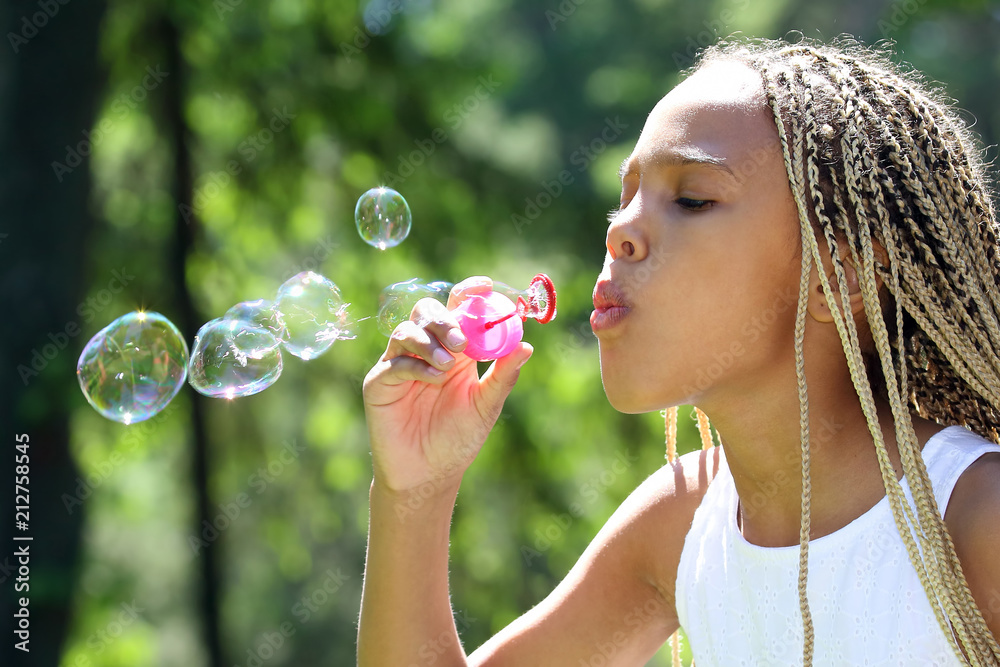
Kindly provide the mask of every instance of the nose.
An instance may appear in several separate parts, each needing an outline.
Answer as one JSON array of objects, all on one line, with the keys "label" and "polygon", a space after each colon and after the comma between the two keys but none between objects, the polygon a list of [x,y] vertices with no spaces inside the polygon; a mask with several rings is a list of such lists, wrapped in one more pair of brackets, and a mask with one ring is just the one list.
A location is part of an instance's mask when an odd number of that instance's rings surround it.
[{"label": "nose", "polygon": [[636,206],[629,206],[616,215],[608,228],[606,239],[606,246],[612,261],[621,258],[630,261],[640,261],[645,257],[648,251],[648,247],[643,237],[638,221],[639,213]]}]

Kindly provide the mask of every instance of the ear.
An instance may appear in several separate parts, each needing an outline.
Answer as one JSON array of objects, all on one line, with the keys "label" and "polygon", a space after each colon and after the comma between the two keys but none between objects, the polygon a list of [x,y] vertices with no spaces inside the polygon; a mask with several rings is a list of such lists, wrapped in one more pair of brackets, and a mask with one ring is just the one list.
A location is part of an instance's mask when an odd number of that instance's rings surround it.
[{"label": "ear", "polygon": [[[864,314],[864,306],[858,273],[846,241],[840,239],[838,253],[844,269],[849,299],[848,307],[853,317]],[[832,323],[833,319],[816,266],[814,264],[810,280],[807,311],[814,320],[823,323]],[[823,261],[823,270],[826,275],[836,304],[841,305],[841,299],[838,281],[828,252],[822,247]],[[876,263],[885,267],[888,263],[887,253],[881,245],[873,239],[873,247]],[[882,280],[876,272],[876,289],[882,290]]]}]

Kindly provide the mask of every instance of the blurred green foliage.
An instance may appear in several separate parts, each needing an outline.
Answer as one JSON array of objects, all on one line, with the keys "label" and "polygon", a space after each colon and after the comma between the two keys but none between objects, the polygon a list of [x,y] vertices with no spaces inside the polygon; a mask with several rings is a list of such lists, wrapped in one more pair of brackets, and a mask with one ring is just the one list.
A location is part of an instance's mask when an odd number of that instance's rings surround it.
[{"label": "blurred green foliage", "polygon": [[[138,306],[175,316],[167,248],[173,235],[172,157],[163,137],[162,89],[142,82],[165,61],[153,27],[163,13],[177,21],[187,66],[185,115],[196,169],[197,245],[187,264],[187,282],[206,321],[238,301],[272,296],[281,282],[301,269],[316,269],[337,282],[358,316],[374,314],[381,287],[415,276],[454,282],[479,273],[522,286],[539,270],[550,274],[559,290],[559,317],[547,327],[527,325],[526,337],[536,349],[482,454],[465,478],[454,520],[452,590],[466,647],[474,648],[549,593],[628,492],[664,462],[660,415],[623,416],[610,408],[602,391],[595,340],[589,330],[590,294],[603,257],[604,212],[618,202],[617,166],[635,143],[649,109],[677,80],[697,49],[732,31],[775,38],[794,28],[825,39],[847,31],[870,43],[890,37],[903,57],[936,79],[976,117],[985,142],[994,146],[1000,125],[997,4],[978,0],[810,3],[799,0],[629,0],[475,0],[373,0],[361,5],[345,0],[111,0],[100,37],[107,80],[98,120],[111,123],[89,161],[96,181],[91,204],[101,224],[85,248],[91,294],[106,287],[113,269],[124,268],[136,278],[85,326],[80,343],[116,317]],[[200,665],[205,661],[198,628],[194,552],[206,543],[223,554],[222,625],[229,664],[352,665],[365,550],[370,466],[359,384],[386,344],[368,320],[357,335],[309,364],[287,356],[284,374],[273,388],[255,397],[208,403],[215,526],[194,527],[187,420],[191,400],[205,400],[186,387],[162,417],[129,428],[103,420],[76,395],[71,448],[91,491],[76,510],[86,512],[85,550],[63,666]],[[359,240],[353,222],[354,201],[363,191],[382,182],[405,194],[415,217],[411,237],[398,247],[381,253]],[[684,418],[680,437],[684,450],[698,447],[693,421]],[[609,472],[619,456],[631,463],[624,474]],[[584,510],[568,524],[561,518],[574,503]],[[670,664],[666,649],[651,664]]]}]

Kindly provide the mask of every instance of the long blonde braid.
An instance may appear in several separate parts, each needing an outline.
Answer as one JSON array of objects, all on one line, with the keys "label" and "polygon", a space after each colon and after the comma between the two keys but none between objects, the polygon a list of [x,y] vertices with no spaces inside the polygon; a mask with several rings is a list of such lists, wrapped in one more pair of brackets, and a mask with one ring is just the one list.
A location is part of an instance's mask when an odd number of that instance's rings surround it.
[{"label": "long blonde braid", "polygon": [[[679,411],[678,407],[674,406],[663,411],[665,426],[666,460],[671,464],[677,460],[677,437],[678,433],[677,420]],[[698,428],[703,450],[708,450],[716,443],[713,438],[710,420],[705,412],[696,407],[693,412]],[[677,630],[670,637],[668,641],[671,646],[671,661],[672,667],[682,667],[680,654],[681,640],[681,631]],[[695,667],[693,662],[690,667]]]},{"label": "long blonde braid", "polygon": [[[809,457],[808,396],[803,363],[803,334],[809,273],[815,264],[869,428],[892,513],[909,556],[943,632],[959,658],[970,665],[1000,665],[1000,650],[973,598],[933,494],[911,418],[911,411],[944,425],[962,425],[995,442],[1000,442],[1000,275],[996,216],[984,184],[984,168],[965,125],[911,75],[901,71],[880,54],[855,44],[827,45],[760,41],[722,44],[707,50],[699,63],[737,59],[760,73],[777,129],[801,226],[802,266],[794,343],[802,430],[802,496],[799,587],[804,630],[803,663],[812,662],[812,624],[805,592],[809,533]],[[838,305],[849,301],[841,249],[844,244],[856,269],[874,351],[867,350],[853,318]],[[914,502],[907,501],[890,459],[876,412],[876,392],[889,402],[901,465]],[[825,276],[819,238],[829,252],[836,284]],[[877,259],[876,246],[884,249],[887,261]],[[879,280],[889,293],[880,299]]]}]

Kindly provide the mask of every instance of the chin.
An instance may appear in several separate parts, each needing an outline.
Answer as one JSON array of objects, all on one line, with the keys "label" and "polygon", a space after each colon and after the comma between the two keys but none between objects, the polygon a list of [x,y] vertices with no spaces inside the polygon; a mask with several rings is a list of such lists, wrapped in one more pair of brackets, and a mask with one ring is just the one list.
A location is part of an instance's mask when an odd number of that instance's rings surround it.
[{"label": "chin", "polygon": [[638,414],[656,411],[683,404],[693,404],[693,396],[687,395],[677,387],[664,386],[664,382],[658,382],[650,378],[616,372],[602,363],[601,370],[603,387],[609,402],[617,411],[628,414]]},{"label": "chin", "polygon": [[644,392],[636,391],[638,383],[630,382],[625,378],[610,378],[602,372],[602,380],[606,396],[613,408],[620,412],[628,414],[639,414],[663,408],[650,401],[650,396]]}]

